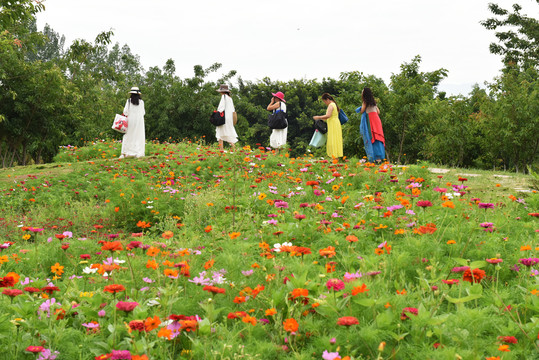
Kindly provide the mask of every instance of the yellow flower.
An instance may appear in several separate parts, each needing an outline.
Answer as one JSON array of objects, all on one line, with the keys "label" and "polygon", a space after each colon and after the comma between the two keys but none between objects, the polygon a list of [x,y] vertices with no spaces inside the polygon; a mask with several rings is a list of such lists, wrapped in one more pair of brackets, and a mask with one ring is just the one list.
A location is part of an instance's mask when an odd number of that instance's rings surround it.
[{"label": "yellow flower", "polygon": [[31,235],[30,234],[26,234],[21,237],[25,240],[29,240],[31,237]]},{"label": "yellow flower", "polygon": [[447,244],[451,245],[452,244],[456,244],[456,241],[454,240],[451,240],[447,241]]},{"label": "yellow flower", "polygon": [[268,196],[264,193],[260,193],[258,197],[259,200],[263,200]]}]

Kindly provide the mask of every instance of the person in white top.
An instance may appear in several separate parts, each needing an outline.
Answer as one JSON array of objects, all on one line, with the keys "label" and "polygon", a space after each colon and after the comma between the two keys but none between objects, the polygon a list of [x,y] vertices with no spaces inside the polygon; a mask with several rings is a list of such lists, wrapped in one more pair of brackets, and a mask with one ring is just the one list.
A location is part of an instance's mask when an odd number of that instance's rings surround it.
[{"label": "person in white top", "polygon": [[218,141],[220,150],[224,152],[223,143],[224,141],[228,142],[234,150],[234,145],[238,140],[234,125],[233,114],[235,111],[234,105],[228,85],[222,85],[216,91],[221,94],[221,99],[217,111],[225,113],[225,124],[216,127],[216,138]]},{"label": "person in white top", "polygon": [[[272,129],[272,132],[270,136],[270,146],[278,151],[278,149],[283,147],[286,145],[287,137],[287,131],[288,127],[282,129]],[[272,93],[272,98],[270,103],[267,107],[267,111],[273,111],[274,113],[278,111],[282,111],[286,113],[286,102],[284,98],[284,94],[280,91],[276,93]]]},{"label": "person in white top", "polygon": [[138,87],[132,87],[130,91],[130,99],[127,100],[123,113],[128,119],[128,126],[127,131],[123,136],[121,153],[120,158],[129,157],[141,157],[145,156],[145,130],[144,117],[145,113],[144,102],[141,98],[141,93]]}]

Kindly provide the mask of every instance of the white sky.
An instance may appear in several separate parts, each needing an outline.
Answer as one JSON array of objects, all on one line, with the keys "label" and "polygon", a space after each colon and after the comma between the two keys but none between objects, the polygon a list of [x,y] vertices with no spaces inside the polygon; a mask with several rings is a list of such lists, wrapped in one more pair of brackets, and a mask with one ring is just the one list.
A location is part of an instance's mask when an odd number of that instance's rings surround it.
[{"label": "white sky", "polygon": [[431,71],[441,68],[449,69],[449,75],[439,87],[450,94],[468,94],[473,84],[478,83],[482,88],[485,81],[491,82],[501,68],[501,56],[489,54],[489,44],[496,40],[494,33],[478,23],[492,16],[487,7],[491,1],[509,10],[516,1],[523,7],[522,13],[537,18],[535,0],[301,0],[275,1],[253,0],[96,0],[89,1],[71,0],[45,0],[46,10],[37,16],[39,30],[47,23],[56,31],[66,36],[66,46],[79,37],[92,42],[98,33],[112,28],[114,32],[113,43],[128,44],[134,54],[138,54],[145,69],[155,66],[162,67],[170,57],[175,61],[177,73],[181,78],[193,76],[193,65],[211,66],[215,61],[223,64],[220,74],[235,69],[243,79],[256,81],[267,76],[274,80],[337,78],[343,71],[357,71],[380,77],[388,84],[391,74],[400,72],[400,65],[418,55],[422,56],[421,71]]}]

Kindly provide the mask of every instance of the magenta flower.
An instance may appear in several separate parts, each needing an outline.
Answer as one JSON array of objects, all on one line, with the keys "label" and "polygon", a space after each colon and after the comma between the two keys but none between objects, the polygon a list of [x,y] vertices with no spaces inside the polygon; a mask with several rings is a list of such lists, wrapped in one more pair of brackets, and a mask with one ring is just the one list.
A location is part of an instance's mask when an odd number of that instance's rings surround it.
[{"label": "magenta flower", "polygon": [[481,209],[494,209],[494,204],[490,203],[479,203],[478,206]]},{"label": "magenta flower", "polygon": [[429,201],[425,200],[421,200],[417,202],[416,205],[423,208],[430,207],[434,205]]},{"label": "magenta flower", "polygon": [[329,290],[333,289],[333,291],[339,291],[345,288],[345,284],[342,280],[333,278],[334,279],[329,279],[326,284],[326,286],[328,289]]},{"label": "magenta flower", "polygon": [[539,258],[522,258],[524,259],[519,259],[519,262],[523,265],[527,266],[528,267],[535,265],[538,263],[539,263]]},{"label": "magenta flower", "polygon": [[491,259],[486,259],[487,262],[491,264],[497,264],[503,262],[503,260],[498,258],[489,258]]},{"label": "magenta flower", "polygon": [[131,311],[139,305],[137,302],[129,302],[119,301],[116,305],[117,308],[122,311],[129,312]]},{"label": "magenta flower", "polygon": [[417,316],[418,314],[418,310],[417,308],[407,307],[403,309],[401,315],[401,320],[405,321],[403,320],[409,319],[408,315],[406,314],[412,314]]},{"label": "magenta flower", "polygon": [[460,267],[455,267],[450,271],[455,272],[463,272],[471,268],[468,266],[462,266]]},{"label": "magenta flower", "polygon": [[111,359],[120,360],[125,360],[123,359],[129,360],[132,358],[131,353],[127,350],[112,350],[112,354]]}]

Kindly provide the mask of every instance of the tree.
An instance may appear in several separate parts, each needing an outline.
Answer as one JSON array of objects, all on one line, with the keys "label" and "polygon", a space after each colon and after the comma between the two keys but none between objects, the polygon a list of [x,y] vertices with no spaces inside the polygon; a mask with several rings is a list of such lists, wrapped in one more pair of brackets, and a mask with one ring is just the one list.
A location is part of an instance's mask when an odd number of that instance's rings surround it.
[{"label": "tree", "polygon": [[517,172],[525,171],[526,167],[537,161],[539,142],[539,93],[539,84],[538,71],[532,68],[522,71],[515,65],[510,67],[490,85],[490,101],[484,103],[481,109],[484,114],[484,129],[488,150],[495,159],[501,159],[505,167],[514,168]]},{"label": "tree", "polygon": [[396,161],[400,163],[405,153],[410,160],[416,160],[421,149],[425,134],[428,132],[428,124],[425,118],[419,117],[419,109],[422,104],[428,101],[432,101],[437,93],[437,86],[443,78],[447,76],[447,70],[443,68],[432,72],[420,72],[419,67],[421,60],[421,56],[416,56],[411,62],[402,64],[400,74],[392,74],[390,86],[391,90],[388,100],[388,110],[385,117],[384,128],[384,134],[387,139],[395,139],[398,141],[385,150],[398,154]]},{"label": "tree", "polygon": [[[522,7],[517,4],[513,4],[513,12],[503,9],[498,4],[490,3],[489,9],[496,17],[490,18],[480,23],[489,30],[500,30],[495,33],[500,43],[490,43],[490,52],[494,54],[502,55],[506,65],[511,64],[517,64],[522,68],[535,67],[539,66],[539,24],[538,20],[521,14]],[[539,0],[534,1],[539,5]],[[511,30],[505,30],[508,26]]]}]

